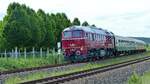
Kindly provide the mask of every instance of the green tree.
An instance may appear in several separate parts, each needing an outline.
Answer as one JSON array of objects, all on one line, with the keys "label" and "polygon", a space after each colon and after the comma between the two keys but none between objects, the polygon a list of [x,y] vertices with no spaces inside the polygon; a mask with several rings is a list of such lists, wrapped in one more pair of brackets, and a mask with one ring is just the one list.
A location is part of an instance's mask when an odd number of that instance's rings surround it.
[{"label": "green tree", "polygon": [[0,49],[1,49],[3,45],[3,41],[2,30],[3,30],[2,27],[2,21],[0,21]]},{"label": "green tree", "polygon": [[86,21],[85,20],[82,24],[82,26],[89,26],[88,22]]},{"label": "green tree", "polygon": [[6,38],[7,44],[10,48],[17,47],[15,46],[20,47],[28,47],[37,46],[40,42],[41,40],[42,42],[42,36],[41,31],[42,29],[40,28],[38,18],[34,10],[30,9],[31,8],[24,6],[26,5],[21,5],[17,3],[13,3],[11,4],[10,4],[7,10],[7,14],[4,18],[4,29],[3,33],[5,38]]},{"label": "green tree", "polygon": [[72,25],[76,25],[80,26],[80,20],[78,18],[74,18],[73,23],[72,21]]},{"label": "green tree", "polygon": [[41,42],[40,46],[45,47],[49,47],[53,48],[54,46],[54,36],[52,28],[53,28],[52,23],[54,22],[51,22],[51,19],[48,13],[47,15],[43,10],[39,9],[37,13],[38,17],[39,15],[40,24],[41,22],[40,28],[41,26],[44,35],[43,36],[44,40]]},{"label": "green tree", "polygon": [[90,25],[93,27],[96,27],[95,24]]},{"label": "green tree", "polygon": [[2,21],[0,21],[0,36],[2,36]]}]

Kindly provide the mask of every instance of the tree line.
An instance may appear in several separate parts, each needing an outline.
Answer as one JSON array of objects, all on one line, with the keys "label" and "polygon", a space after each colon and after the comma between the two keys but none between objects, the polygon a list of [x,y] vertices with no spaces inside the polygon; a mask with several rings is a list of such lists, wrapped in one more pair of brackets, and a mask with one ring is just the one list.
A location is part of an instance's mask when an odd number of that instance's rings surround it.
[{"label": "tree line", "polygon": [[[89,25],[87,21],[85,21],[81,24],[80,20],[78,18],[74,18],[74,19],[71,23],[71,20],[67,17],[65,13],[59,13],[53,14],[55,13],[48,14],[50,13],[46,13],[41,9],[40,9],[37,11],[34,10],[23,4],[16,3],[14,2],[9,5],[7,9],[7,13],[3,19],[4,20],[0,21],[0,48],[1,50],[15,48],[13,47],[24,48],[30,48],[34,47],[38,48],[40,47],[47,48],[47,47],[51,48],[55,48],[57,44],[57,42],[60,42],[61,40],[61,33],[63,29],[70,26],[75,25],[89,26]],[[96,25],[91,25],[94,26]]]}]

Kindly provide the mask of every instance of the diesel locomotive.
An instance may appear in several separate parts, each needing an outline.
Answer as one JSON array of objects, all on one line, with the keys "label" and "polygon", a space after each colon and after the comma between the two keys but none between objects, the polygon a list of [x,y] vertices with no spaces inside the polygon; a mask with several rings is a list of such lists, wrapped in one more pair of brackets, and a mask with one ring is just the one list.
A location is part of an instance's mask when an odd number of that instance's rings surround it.
[{"label": "diesel locomotive", "polygon": [[93,59],[98,59],[111,56],[117,56],[121,54],[131,54],[140,52],[144,52],[146,50],[145,47],[146,43],[143,41],[132,38],[122,37],[123,36],[118,36],[111,32],[103,29],[101,28],[94,27],[88,26],[89,27],[81,26],[70,26],[72,27],[65,28],[62,33],[62,47],[65,59],[69,61],[75,62],[78,61],[85,61]]}]

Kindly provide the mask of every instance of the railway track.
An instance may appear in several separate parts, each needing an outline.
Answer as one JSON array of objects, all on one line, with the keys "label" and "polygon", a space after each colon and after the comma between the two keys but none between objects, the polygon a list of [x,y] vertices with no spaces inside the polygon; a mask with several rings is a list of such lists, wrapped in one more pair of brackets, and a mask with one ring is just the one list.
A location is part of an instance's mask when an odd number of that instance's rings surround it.
[{"label": "railway track", "polygon": [[19,84],[57,84],[62,83],[76,79],[89,76],[99,73],[105,72],[108,71],[119,68],[134,64],[142,62],[148,60],[150,60],[150,59],[149,55],[148,57],[145,57],[141,58],[128,61],[116,64],[114,64],[102,67],[90,69],[88,70],[76,72],[71,73],[58,76],[43,78],[45,79],[34,80],[21,83]]},{"label": "railway track", "polygon": [[49,65],[37,67],[27,68],[19,69],[6,71],[2,71],[1,70],[0,75],[5,75],[9,74],[18,73],[30,71],[43,69],[50,68],[58,67],[70,65],[74,64],[78,64],[76,63],[66,63],[62,64],[58,64],[54,65]]}]

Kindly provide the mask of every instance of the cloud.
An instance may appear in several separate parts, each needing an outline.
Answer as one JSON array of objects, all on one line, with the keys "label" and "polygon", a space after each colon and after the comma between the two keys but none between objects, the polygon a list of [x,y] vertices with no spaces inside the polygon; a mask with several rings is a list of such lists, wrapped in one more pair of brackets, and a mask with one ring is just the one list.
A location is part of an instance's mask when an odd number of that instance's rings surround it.
[{"label": "cloud", "polygon": [[125,14],[116,16],[109,16],[109,19],[108,17],[98,20],[98,19],[94,22],[97,22],[97,24],[101,24],[101,27],[106,28],[108,30],[110,30],[114,32],[115,34],[123,36],[133,36],[146,37],[150,37],[150,24],[149,26],[150,18],[150,12],[146,12],[148,11],[144,12],[138,12]]}]

